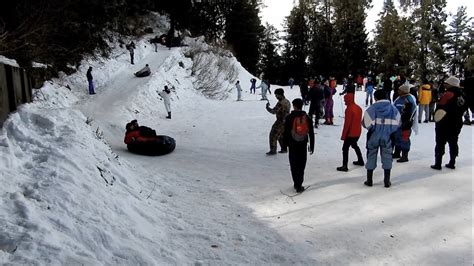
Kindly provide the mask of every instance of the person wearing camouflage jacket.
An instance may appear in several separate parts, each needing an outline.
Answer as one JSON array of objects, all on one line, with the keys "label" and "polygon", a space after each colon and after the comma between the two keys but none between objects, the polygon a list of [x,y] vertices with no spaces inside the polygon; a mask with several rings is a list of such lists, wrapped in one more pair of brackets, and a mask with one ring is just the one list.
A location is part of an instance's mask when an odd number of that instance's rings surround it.
[{"label": "person wearing camouflage jacket", "polygon": [[276,120],[273,125],[269,137],[270,151],[265,154],[272,155],[276,154],[277,146],[277,142],[279,142],[281,149],[280,153],[287,153],[287,148],[284,143],[283,136],[285,120],[286,116],[290,113],[291,106],[289,101],[285,98],[284,93],[284,89],[279,88],[274,91],[275,96],[278,100],[278,102],[274,108],[270,108],[270,104],[271,103],[267,102],[266,107],[267,111],[271,113],[276,115]]}]

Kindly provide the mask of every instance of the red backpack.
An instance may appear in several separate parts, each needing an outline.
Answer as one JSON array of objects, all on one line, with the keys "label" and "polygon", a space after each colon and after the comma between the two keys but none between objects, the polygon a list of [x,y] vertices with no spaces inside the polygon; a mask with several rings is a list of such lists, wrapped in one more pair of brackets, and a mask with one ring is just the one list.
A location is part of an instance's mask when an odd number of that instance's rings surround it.
[{"label": "red backpack", "polygon": [[295,117],[293,121],[293,126],[291,132],[292,137],[295,141],[300,142],[305,141],[309,132],[309,122],[307,117],[306,114],[305,114],[298,117]]}]

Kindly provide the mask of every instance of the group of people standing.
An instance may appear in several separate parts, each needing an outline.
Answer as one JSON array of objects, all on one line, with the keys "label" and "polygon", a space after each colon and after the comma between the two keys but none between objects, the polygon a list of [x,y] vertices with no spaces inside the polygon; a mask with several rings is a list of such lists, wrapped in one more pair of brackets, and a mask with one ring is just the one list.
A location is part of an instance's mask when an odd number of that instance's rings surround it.
[{"label": "group of people standing", "polygon": [[325,120],[323,124],[328,125],[334,125],[333,119],[334,117],[333,107],[334,107],[333,95],[337,92],[336,88],[337,84],[335,78],[331,77],[329,79],[319,78],[312,78],[304,80],[300,83],[300,91],[302,99],[305,105],[310,104],[308,115],[312,117],[313,115],[315,116],[314,125],[317,129],[319,125],[319,121],[322,117]]},{"label": "group of people standing", "polygon": [[[387,188],[391,186],[391,178],[392,160],[396,158],[399,163],[409,162],[408,156],[411,146],[410,136],[414,130],[417,134],[419,118],[417,112],[420,104],[425,105],[423,98],[424,89],[422,85],[418,90],[418,98],[412,94],[416,89],[412,83],[406,82],[397,87],[397,94],[392,103],[390,95],[383,89],[375,89],[375,83],[369,84],[369,78],[365,84],[366,88],[372,86],[374,91],[373,96],[375,101],[363,112],[360,106],[355,103],[355,87],[350,78],[340,94],[344,96],[345,108],[344,125],[341,136],[343,141],[342,154],[342,166],[335,168],[339,171],[348,171],[348,153],[350,146],[354,149],[358,160],[352,161],[354,165],[365,166],[367,173],[365,186],[373,186],[373,174],[377,164],[377,155],[380,151],[382,166],[384,173],[384,184]],[[290,102],[284,97],[284,90],[280,88],[275,90],[275,96],[279,102],[272,109],[268,102],[266,106],[267,111],[277,116],[271,130],[269,138],[270,150],[267,155],[277,155],[277,143],[279,142],[281,149],[279,153],[289,153],[290,168],[295,190],[299,193],[304,191],[303,182],[308,150],[312,154],[314,150],[314,132],[313,127],[317,127],[321,105],[329,102],[328,108],[332,108],[331,99],[335,92],[335,85],[331,86],[332,79],[320,83],[315,80],[300,84],[302,99],[292,100],[293,110],[290,114]],[[458,139],[463,124],[462,117],[468,106],[467,99],[460,85],[460,80],[456,77],[450,76],[441,83],[445,91],[440,97],[433,115],[436,137],[435,162],[430,168],[438,170],[442,170],[442,158],[445,152],[445,146],[448,142],[450,158],[445,167],[455,169],[456,158],[459,152]],[[360,149],[357,143],[362,133],[362,127],[367,128],[367,161],[365,162]],[[312,102],[308,114],[301,109],[308,100]],[[304,137],[295,137],[301,127]],[[333,113],[325,107],[325,113],[329,113],[329,119]],[[331,124],[332,120],[325,118],[325,123]]]}]

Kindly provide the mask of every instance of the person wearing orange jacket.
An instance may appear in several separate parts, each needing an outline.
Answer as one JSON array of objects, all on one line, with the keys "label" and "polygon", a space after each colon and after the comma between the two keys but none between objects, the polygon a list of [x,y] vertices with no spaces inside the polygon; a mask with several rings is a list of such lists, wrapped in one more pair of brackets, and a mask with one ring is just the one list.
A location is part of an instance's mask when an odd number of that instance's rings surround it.
[{"label": "person wearing orange jacket", "polygon": [[430,113],[429,106],[431,102],[432,98],[432,94],[431,87],[427,79],[424,79],[422,84],[419,89],[418,96],[419,105],[418,122],[421,123],[422,116],[424,110],[425,114],[425,118],[424,123],[428,123],[428,122],[430,118]]},{"label": "person wearing orange jacket", "polygon": [[344,141],[342,149],[343,155],[343,161],[342,166],[338,167],[337,166],[337,170],[347,172],[348,170],[347,163],[348,165],[348,157],[349,147],[352,147],[356,153],[358,160],[353,162],[354,165],[364,166],[364,162],[361,151],[357,143],[359,138],[361,134],[361,130],[362,110],[355,102],[353,93],[349,93],[344,96],[344,101],[347,106],[345,112],[345,119],[342,134],[340,139]]}]

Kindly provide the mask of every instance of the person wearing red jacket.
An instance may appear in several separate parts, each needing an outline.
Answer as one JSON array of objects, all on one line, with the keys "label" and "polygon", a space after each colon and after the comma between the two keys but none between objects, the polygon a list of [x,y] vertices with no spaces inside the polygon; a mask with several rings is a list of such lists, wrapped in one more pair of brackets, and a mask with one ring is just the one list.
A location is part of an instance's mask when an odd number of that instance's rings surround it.
[{"label": "person wearing red jacket", "polygon": [[359,138],[361,134],[361,130],[362,110],[355,102],[353,93],[349,93],[344,96],[344,101],[347,106],[345,112],[345,119],[342,134],[340,139],[344,141],[342,149],[343,155],[343,161],[342,166],[338,167],[337,166],[337,170],[347,172],[348,170],[347,163],[348,165],[348,159],[349,147],[352,147],[355,151],[357,155],[358,160],[353,162],[354,165],[364,166],[364,162],[361,151],[357,143]]},{"label": "person wearing red jacket", "polygon": [[124,140],[124,144],[129,144],[133,142],[142,142],[153,141],[157,140],[156,131],[144,126],[139,126],[137,120],[132,120],[131,122],[127,124],[126,129],[126,134]]}]

